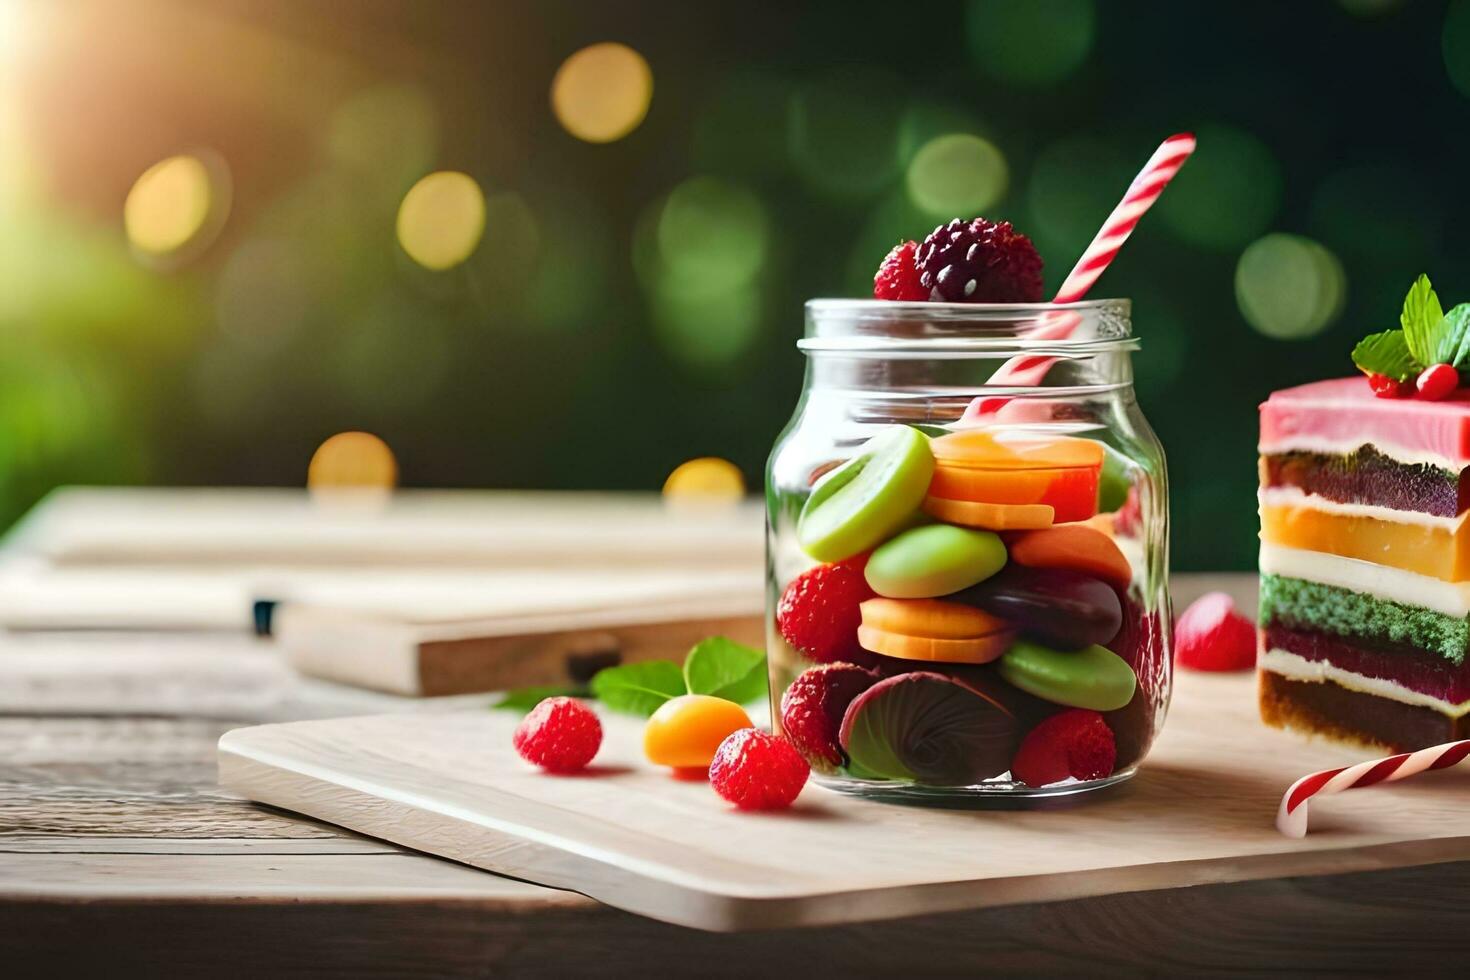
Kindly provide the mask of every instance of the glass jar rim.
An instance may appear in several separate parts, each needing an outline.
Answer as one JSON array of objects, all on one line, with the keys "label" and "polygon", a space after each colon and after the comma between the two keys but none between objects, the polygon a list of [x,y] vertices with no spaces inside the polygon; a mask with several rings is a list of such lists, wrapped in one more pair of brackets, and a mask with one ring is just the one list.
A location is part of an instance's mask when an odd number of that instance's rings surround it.
[{"label": "glass jar rim", "polygon": [[[1139,349],[1131,330],[1131,300],[1124,298],[1095,299],[1063,304],[1045,303],[993,304],[822,298],[806,302],[806,334],[796,345],[804,352],[840,352],[889,356],[904,354],[930,356],[948,354],[1044,353],[1062,357],[1080,357]],[[1047,336],[1039,329],[1060,320],[1065,315],[1075,320],[1070,331],[1062,336]]]}]

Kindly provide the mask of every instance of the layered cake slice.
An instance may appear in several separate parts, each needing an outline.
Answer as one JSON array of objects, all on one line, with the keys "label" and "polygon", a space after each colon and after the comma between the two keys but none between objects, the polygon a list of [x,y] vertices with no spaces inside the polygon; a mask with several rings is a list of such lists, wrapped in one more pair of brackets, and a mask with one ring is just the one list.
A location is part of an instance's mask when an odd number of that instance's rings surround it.
[{"label": "layered cake slice", "polygon": [[[1381,333],[1360,344],[1353,357],[1370,376],[1335,379],[1277,391],[1260,408],[1261,573],[1259,687],[1261,715],[1268,723],[1404,751],[1470,736],[1470,524],[1470,390],[1459,388],[1455,359],[1470,322],[1470,307],[1457,307],[1447,317],[1421,277],[1419,307],[1411,290],[1404,323],[1423,329]],[[1426,386],[1431,370],[1439,380]]]}]

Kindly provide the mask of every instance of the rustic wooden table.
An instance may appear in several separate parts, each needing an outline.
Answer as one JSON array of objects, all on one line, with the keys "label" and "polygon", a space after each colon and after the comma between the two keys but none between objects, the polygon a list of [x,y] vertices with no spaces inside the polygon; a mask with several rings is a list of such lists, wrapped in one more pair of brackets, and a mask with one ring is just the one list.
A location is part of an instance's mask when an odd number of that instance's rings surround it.
[{"label": "rustic wooden table", "polygon": [[[1196,973],[1250,970],[1313,973],[1460,972],[1470,941],[1466,864],[1194,887],[811,930],[710,934],[642,919],[579,896],[481,872],[232,798],[216,787],[214,748],[221,733],[254,717],[217,718],[229,707],[153,716],[101,712],[82,692],[69,702],[65,672],[34,663],[39,651],[29,648],[12,664],[0,646],[0,703],[15,712],[20,684],[49,713],[0,716],[0,974],[7,976],[127,975],[382,976],[673,974],[738,975],[909,972]],[[345,693],[313,689],[267,715],[382,709]],[[1251,576],[1180,576],[1174,590],[1181,604],[1208,587],[1224,587],[1251,601]]]}]

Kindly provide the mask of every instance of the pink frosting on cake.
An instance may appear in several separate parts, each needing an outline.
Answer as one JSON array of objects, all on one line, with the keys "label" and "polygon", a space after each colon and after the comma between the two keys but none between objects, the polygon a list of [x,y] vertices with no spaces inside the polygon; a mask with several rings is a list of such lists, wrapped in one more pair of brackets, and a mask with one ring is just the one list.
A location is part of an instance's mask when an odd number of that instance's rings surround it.
[{"label": "pink frosting on cake", "polygon": [[1263,454],[1295,450],[1348,451],[1368,443],[1390,456],[1433,457],[1456,469],[1470,463],[1470,390],[1461,388],[1442,401],[1375,397],[1366,378],[1360,375],[1311,383],[1274,392],[1260,407],[1260,450]]}]

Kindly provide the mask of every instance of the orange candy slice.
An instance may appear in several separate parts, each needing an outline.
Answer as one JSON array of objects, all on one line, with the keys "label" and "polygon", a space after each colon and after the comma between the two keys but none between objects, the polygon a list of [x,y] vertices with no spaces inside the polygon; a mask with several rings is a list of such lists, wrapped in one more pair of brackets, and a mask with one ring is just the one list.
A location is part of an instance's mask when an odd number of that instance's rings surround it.
[{"label": "orange candy slice", "polygon": [[935,459],[942,464],[997,470],[1060,469],[1073,468],[1101,468],[1105,456],[1102,444],[1091,440],[1069,437],[1045,437],[1029,436],[999,437],[989,429],[964,430],[931,440],[930,447]]},{"label": "orange candy slice", "polygon": [[1008,631],[970,639],[948,639],[913,636],[885,631],[864,625],[858,628],[858,641],[863,648],[882,655],[902,659],[935,662],[979,664],[992,662],[1002,656],[1014,641],[1014,634]]},{"label": "orange candy slice", "polygon": [[1131,566],[1115,542],[1101,531],[1083,524],[1063,524],[1018,535],[1008,543],[1009,559],[1019,564],[1034,568],[1053,568],[1070,569],[1094,576],[1121,590],[1126,590],[1133,579]]},{"label": "orange candy slice", "polygon": [[1007,622],[973,606],[935,599],[904,599],[874,598],[860,604],[863,625],[884,632],[936,639],[974,639],[1005,630]]},{"label": "orange candy slice", "polygon": [[1054,508],[1053,520],[1062,522],[1086,520],[1096,512],[1100,476],[1105,452],[1100,443],[1069,437],[1046,438],[1026,437],[1003,438],[985,429],[956,432],[930,442],[937,463],[929,489],[930,496],[951,500],[1007,505],[1044,504]]},{"label": "orange candy slice", "polygon": [[1037,529],[1051,526],[1056,512],[1052,506],[1044,504],[996,504],[929,496],[922,503],[922,510],[943,522],[996,531]]}]

